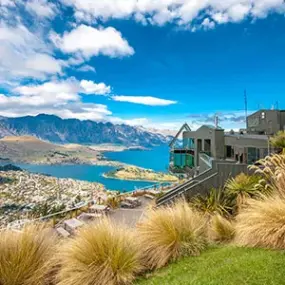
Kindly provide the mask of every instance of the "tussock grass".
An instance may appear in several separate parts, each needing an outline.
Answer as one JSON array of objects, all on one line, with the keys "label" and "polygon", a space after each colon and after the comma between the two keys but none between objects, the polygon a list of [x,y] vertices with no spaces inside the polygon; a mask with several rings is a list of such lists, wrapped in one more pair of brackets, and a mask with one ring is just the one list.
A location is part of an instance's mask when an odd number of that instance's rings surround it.
[{"label": "tussock grass", "polygon": [[106,218],[97,223],[81,229],[77,235],[65,245],[59,252],[61,267],[58,276],[58,285],[91,285],[98,284],[102,285],[106,284],[110,285],[115,284],[127,284],[131,283],[135,276],[141,269],[139,248],[134,235],[131,231],[124,228],[120,225],[120,227],[113,224]]},{"label": "tussock grass", "polygon": [[149,210],[145,219],[138,225],[138,230],[141,246],[143,253],[143,264],[149,269],[154,269],[163,267],[169,262],[177,259],[182,256],[199,255],[206,245],[206,223],[204,218],[199,214],[190,208],[190,206],[184,201],[178,203],[172,207],[167,207]]},{"label": "tussock grass", "polygon": [[209,237],[212,241],[220,243],[226,243],[232,241],[235,235],[235,230],[234,223],[218,214],[214,216],[211,219],[209,227]]},{"label": "tussock grass", "polygon": [[236,238],[235,240],[238,245],[255,247],[259,247],[275,249],[285,249],[285,201],[278,196],[276,197],[265,198],[264,200],[251,200],[249,203],[247,208],[242,209],[240,213],[237,217],[236,232]]},{"label": "tussock grass", "polygon": [[258,161],[258,165],[254,165],[250,168],[255,171],[256,174],[261,176],[263,178],[259,180],[258,186],[260,189],[264,189],[262,193],[267,194],[277,193],[285,198],[285,189],[280,188],[278,184],[279,184],[279,179],[285,171],[285,154],[274,154]]},{"label": "tussock grass", "polygon": [[278,133],[273,136],[270,140],[271,145],[276,148],[283,150],[285,149],[285,131],[279,131]]},{"label": "tussock grass", "polygon": [[0,285],[38,285],[45,284],[44,282],[49,269],[49,263],[54,253],[55,238],[46,230],[45,230],[43,225],[29,225],[24,228],[22,232],[18,231],[6,230],[0,232]]}]

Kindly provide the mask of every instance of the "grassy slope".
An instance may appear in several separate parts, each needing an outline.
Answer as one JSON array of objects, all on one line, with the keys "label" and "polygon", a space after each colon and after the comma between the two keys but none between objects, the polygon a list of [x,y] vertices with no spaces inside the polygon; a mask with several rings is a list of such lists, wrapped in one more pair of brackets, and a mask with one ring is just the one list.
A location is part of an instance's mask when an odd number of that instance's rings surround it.
[{"label": "grassy slope", "polygon": [[69,145],[66,147],[63,145],[54,144],[49,142],[43,141],[35,137],[29,136],[21,136],[15,137],[11,136],[0,139],[0,157],[4,158],[8,158],[12,161],[28,162],[35,163],[48,163],[47,158],[52,162],[58,162],[63,161],[66,159],[74,159],[76,158],[88,162],[95,160],[99,152],[91,149],[91,148],[79,145]]},{"label": "grassy slope", "polygon": [[227,247],[210,249],[204,252],[201,256],[186,258],[163,269],[158,271],[146,279],[139,280],[136,284],[159,285],[167,284],[176,285],[180,284],[211,285],[278,285],[285,284],[285,252],[272,251],[260,249],[254,249]]}]

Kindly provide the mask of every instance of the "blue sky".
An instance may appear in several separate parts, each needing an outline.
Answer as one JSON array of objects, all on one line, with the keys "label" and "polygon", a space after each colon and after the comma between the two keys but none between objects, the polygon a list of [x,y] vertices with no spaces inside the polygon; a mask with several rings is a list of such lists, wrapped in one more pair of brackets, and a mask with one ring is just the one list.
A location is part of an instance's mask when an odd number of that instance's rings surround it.
[{"label": "blue sky", "polygon": [[109,121],[162,129],[177,129],[185,121],[195,128],[204,123],[213,123],[213,114],[218,114],[223,128],[235,128],[244,127],[244,88],[248,95],[248,108],[250,112],[262,108],[271,108],[277,101],[280,108],[285,106],[285,28],[285,5],[282,0],[102,0],[60,0],[56,1],[40,0],[0,0],[0,114],[6,116],[36,115],[40,113],[54,114],[66,118],[88,119],[98,121]]}]

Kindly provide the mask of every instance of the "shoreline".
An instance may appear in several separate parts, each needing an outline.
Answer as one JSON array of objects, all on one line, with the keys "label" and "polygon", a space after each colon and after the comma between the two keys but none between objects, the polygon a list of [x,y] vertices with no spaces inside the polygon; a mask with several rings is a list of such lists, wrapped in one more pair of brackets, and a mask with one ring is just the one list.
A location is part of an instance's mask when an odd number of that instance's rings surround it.
[{"label": "shoreline", "polygon": [[22,161],[4,160],[0,160],[0,164],[6,165],[7,164],[20,165],[18,164],[34,165],[53,166],[72,166],[79,165],[98,166],[102,166],[119,167],[132,166],[132,165],[125,163],[117,161],[105,160],[94,161],[78,163],[70,162],[71,163],[66,162],[50,163],[46,162],[32,161]]},{"label": "shoreline", "polygon": [[177,183],[177,180],[176,182],[174,181],[168,181],[150,180],[134,179],[121,178],[113,176],[109,176],[105,173],[103,173],[102,176],[103,177],[107,179],[119,180],[124,181],[143,182],[153,183],[155,184],[172,183]]}]

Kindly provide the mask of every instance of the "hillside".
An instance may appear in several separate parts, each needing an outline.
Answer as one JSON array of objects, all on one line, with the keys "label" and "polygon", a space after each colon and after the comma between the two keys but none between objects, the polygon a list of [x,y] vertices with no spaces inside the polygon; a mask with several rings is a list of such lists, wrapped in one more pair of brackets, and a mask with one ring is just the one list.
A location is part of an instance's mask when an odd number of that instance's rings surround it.
[{"label": "hillside", "polygon": [[37,137],[41,139],[57,143],[91,144],[101,144],[105,143],[120,144],[127,146],[145,146],[147,147],[167,143],[171,138],[168,136],[156,133],[137,127],[121,124],[123,125],[117,125],[110,123],[96,122],[88,120],[83,121],[75,119],[62,119],[56,116],[42,114],[34,117],[32,116],[13,118],[0,117],[0,137],[13,135],[20,136],[24,136],[29,135]]},{"label": "hillside", "polygon": [[0,139],[0,162],[7,161],[27,163],[50,164],[90,164],[97,163],[102,157],[101,153],[88,147],[74,145],[73,147],[58,145],[49,142],[43,141],[37,138],[30,136],[8,136]]}]

